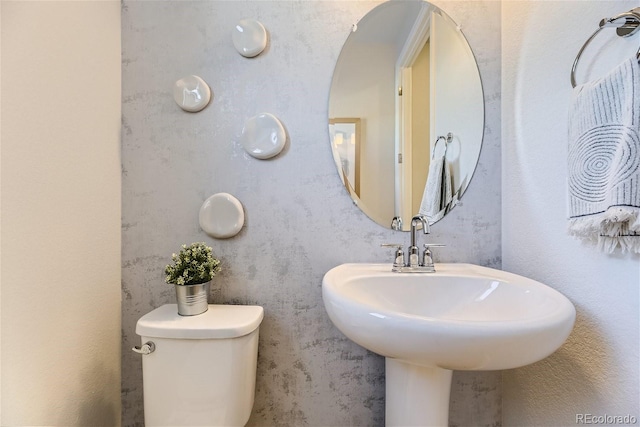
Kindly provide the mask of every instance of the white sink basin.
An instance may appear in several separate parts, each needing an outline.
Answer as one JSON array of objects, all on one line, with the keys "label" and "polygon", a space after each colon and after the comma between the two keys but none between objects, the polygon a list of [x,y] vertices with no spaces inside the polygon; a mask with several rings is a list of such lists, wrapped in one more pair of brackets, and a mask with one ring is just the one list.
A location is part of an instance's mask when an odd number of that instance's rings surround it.
[{"label": "white sink basin", "polygon": [[[436,264],[436,273],[392,273],[390,264],[343,264],[328,271],[323,280],[323,299],[330,318],[340,331],[356,343],[387,358],[387,426],[416,423],[446,424],[450,382],[450,370],[494,370],[515,368],[541,360],[559,348],[571,332],[575,318],[575,308],[565,296],[546,285],[524,277],[494,269],[468,264]],[[402,413],[399,420],[394,414],[406,411],[412,395],[419,394],[416,404],[446,392],[446,399],[440,402],[440,408],[429,408],[431,412],[445,412],[434,418],[422,411],[414,418],[407,419]],[[430,390],[393,390],[393,394],[404,407],[395,409],[389,407],[390,388],[406,388],[405,379],[421,376]]]},{"label": "white sink basin", "polygon": [[527,278],[498,270],[467,264],[438,264],[436,273],[415,274],[407,273],[391,273],[389,264],[343,264],[329,271],[323,278],[323,297],[326,309],[333,323],[349,338],[360,345],[383,356],[410,361],[417,364],[457,370],[493,370],[515,368],[541,360],[555,351],[567,338],[574,324],[575,309],[568,299],[552,288]]}]

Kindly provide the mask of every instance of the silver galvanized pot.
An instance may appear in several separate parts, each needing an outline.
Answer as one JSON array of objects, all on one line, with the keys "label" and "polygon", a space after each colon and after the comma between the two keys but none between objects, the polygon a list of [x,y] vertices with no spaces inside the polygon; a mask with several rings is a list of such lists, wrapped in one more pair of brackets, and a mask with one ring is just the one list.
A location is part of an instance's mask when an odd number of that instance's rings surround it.
[{"label": "silver galvanized pot", "polygon": [[208,297],[211,281],[202,284],[186,285],[175,285],[177,304],[178,310],[178,314],[184,316],[191,316],[201,314],[208,310]]}]

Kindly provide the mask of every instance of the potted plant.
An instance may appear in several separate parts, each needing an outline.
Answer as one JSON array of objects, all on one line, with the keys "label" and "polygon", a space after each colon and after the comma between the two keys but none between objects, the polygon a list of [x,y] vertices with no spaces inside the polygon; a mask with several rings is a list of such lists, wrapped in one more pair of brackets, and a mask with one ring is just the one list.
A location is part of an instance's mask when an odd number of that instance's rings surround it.
[{"label": "potted plant", "polygon": [[206,312],[208,308],[208,303],[207,299],[212,278],[220,271],[220,261],[212,256],[212,248],[201,242],[196,242],[188,246],[182,245],[180,252],[172,254],[173,263],[165,266],[166,283],[175,285],[178,310],[178,314],[185,316],[196,315]]}]

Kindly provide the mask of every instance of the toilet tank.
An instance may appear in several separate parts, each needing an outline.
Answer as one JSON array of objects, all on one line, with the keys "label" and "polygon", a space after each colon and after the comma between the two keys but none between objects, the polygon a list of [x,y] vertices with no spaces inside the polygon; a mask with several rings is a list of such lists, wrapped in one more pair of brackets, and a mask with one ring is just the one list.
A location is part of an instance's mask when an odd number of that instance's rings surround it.
[{"label": "toilet tank", "polygon": [[145,426],[244,426],[249,419],[254,401],[259,327],[264,315],[262,306],[210,305],[207,312],[194,316],[178,316],[176,304],[168,304],[160,307],[145,315],[137,322],[136,333],[141,336],[141,343],[152,342],[156,345],[153,352],[142,356]]}]

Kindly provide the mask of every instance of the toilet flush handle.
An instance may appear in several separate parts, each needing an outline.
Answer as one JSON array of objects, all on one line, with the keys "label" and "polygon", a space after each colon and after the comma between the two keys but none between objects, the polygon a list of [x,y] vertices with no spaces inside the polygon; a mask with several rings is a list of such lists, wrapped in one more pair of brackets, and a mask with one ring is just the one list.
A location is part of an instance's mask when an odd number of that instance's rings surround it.
[{"label": "toilet flush handle", "polygon": [[155,345],[152,341],[148,341],[140,347],[136,346],[135,345],[132,349],[133,351],[140,354],[147,355],[154,352],[155,350]]}]

